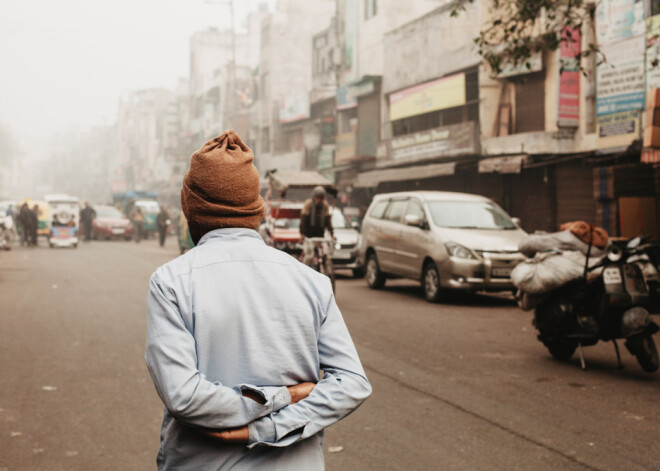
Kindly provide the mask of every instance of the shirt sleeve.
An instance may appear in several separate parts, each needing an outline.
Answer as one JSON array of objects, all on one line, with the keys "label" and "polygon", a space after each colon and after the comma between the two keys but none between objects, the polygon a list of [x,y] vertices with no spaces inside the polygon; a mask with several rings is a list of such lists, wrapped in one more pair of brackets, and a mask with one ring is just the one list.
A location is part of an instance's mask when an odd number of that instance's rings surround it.
[{"label": "shirt sleeve", "polygon": [[[284,407],[290,403],[291,397],[287,387],[273,388],[265,388],[244,384],[228,387],[216,381],[209,381],[197,368],[197,359],[194,337],[186,327],[181,316],[174,294],[164,290],[156,275],[151,277],[148,298],[148,316],[145,360],[158,394],[168,411],[177,419],[191,425],[213,429],[223,429],[244,426],[258,418],[265,416]],[[261,397],[263,404],[242,396],[242,392],[247,389],[251,390]]]},{"label": "shirt sleeve", "polygon": [[312,436],[343,418],[356,409],[371,393],[371,387],[361,365],[354,345],[333,295],[327,308],[327,314],[321,326],[318,344],[320,360],[320,367],[323,372],[323,377],[307,398],[264,417],[248,425],[249,433],[249,447],[260,445],[283,447]]}]

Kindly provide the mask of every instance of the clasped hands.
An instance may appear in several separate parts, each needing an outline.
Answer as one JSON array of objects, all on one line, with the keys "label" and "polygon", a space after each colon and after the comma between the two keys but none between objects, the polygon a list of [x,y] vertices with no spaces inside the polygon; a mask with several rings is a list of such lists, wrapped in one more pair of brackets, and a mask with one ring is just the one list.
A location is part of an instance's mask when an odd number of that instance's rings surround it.
[{"label": "clasped hands", "polygon": [[[243,427],[219,430],[200,430],[206,435],[216,439],[225,443],[243,444],[247,444],[249,439],[249,434],[247,425]],[[311,382],[304,382],[287,388],[291,396],[291,404],[294,404],[307,397],[312,391],[316,384]],[[244,390],[242,395],[261,404],[265,403],[262,397],[253,391],[249,390]]]}]

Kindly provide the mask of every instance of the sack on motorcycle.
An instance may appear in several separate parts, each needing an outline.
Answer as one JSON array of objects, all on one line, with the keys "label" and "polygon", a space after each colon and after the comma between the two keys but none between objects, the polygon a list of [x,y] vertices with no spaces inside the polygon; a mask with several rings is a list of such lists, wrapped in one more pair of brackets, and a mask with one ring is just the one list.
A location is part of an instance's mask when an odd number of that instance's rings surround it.
[{"label": "sack on motorcycle", "polygon": [[547,293],[560,287],[571,281],[579,278],[583,275],[586,259],[580,252],[568,251],[561,253],[553,252],[537,253],[534,258],[526,260],[516,266],[512,272],[511,277],[514,285],[524,293],[532,295],[539,295]]}]

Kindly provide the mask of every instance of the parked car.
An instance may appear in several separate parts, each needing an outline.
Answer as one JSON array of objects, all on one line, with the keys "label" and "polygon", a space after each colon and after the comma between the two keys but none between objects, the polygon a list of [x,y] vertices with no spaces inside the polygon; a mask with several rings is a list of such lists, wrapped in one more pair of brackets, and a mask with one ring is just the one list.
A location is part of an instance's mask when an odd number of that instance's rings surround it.
[{"label": "parked car", "polygon": [[331,258],[335,269],[350,269],[355,277],[360,277],[364,275],[361,263],[359,257],[358,249],[360,238],[360,234],[353,225],[350,224],[338,208],[333,208],[332,213],[332,224],[336,240],[333,253]]},{"label": "parked car", "polygon": [[374,197],[363,222],[360,258],[365,267],[367,285],[374,290],[384,287],[387,277],[401,277],[420,280],[426,299],[437,303],[441,298],[444,288],[468,291],[498,291],[515,290],[510,277],[512,269],[525,258],[518,252],[518,245],[527,234],[521,229],[518,221],[512,218],[492,200],[482,196],[447,192],[421,191],[383,194]]},{"label": "parked car", "polygon": [[131,240],[133,236],[133,227],[129,219],[125,216],[117,209],[111,206],[99,205],[93,207],[96,212],[96,217],[92,223],[92,237],[95,239],[104,239],[108,240],[114,238],[122,238],[126,240]]}]

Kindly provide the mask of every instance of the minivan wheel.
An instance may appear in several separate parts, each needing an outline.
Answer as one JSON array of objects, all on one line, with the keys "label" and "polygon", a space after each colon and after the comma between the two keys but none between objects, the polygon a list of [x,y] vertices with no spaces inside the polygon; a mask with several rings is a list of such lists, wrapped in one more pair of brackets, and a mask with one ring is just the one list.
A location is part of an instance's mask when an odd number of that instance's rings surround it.
[{"label": "minivan wheel", "polygon": [[422,283],[425,297],[427,301],[435,303],[439,302],[441,294],[440,277],[436,266],[433,262],[429,262],[425,265]]},{"label": "minivan wheel", "polygon": [[366,275],[365,277],[369,288],[374,289],[381,289],[384,287],[386,279],[384,274],[380,270],[377,259],[376,254],[372,253],[368,257],[366,265]]}]

